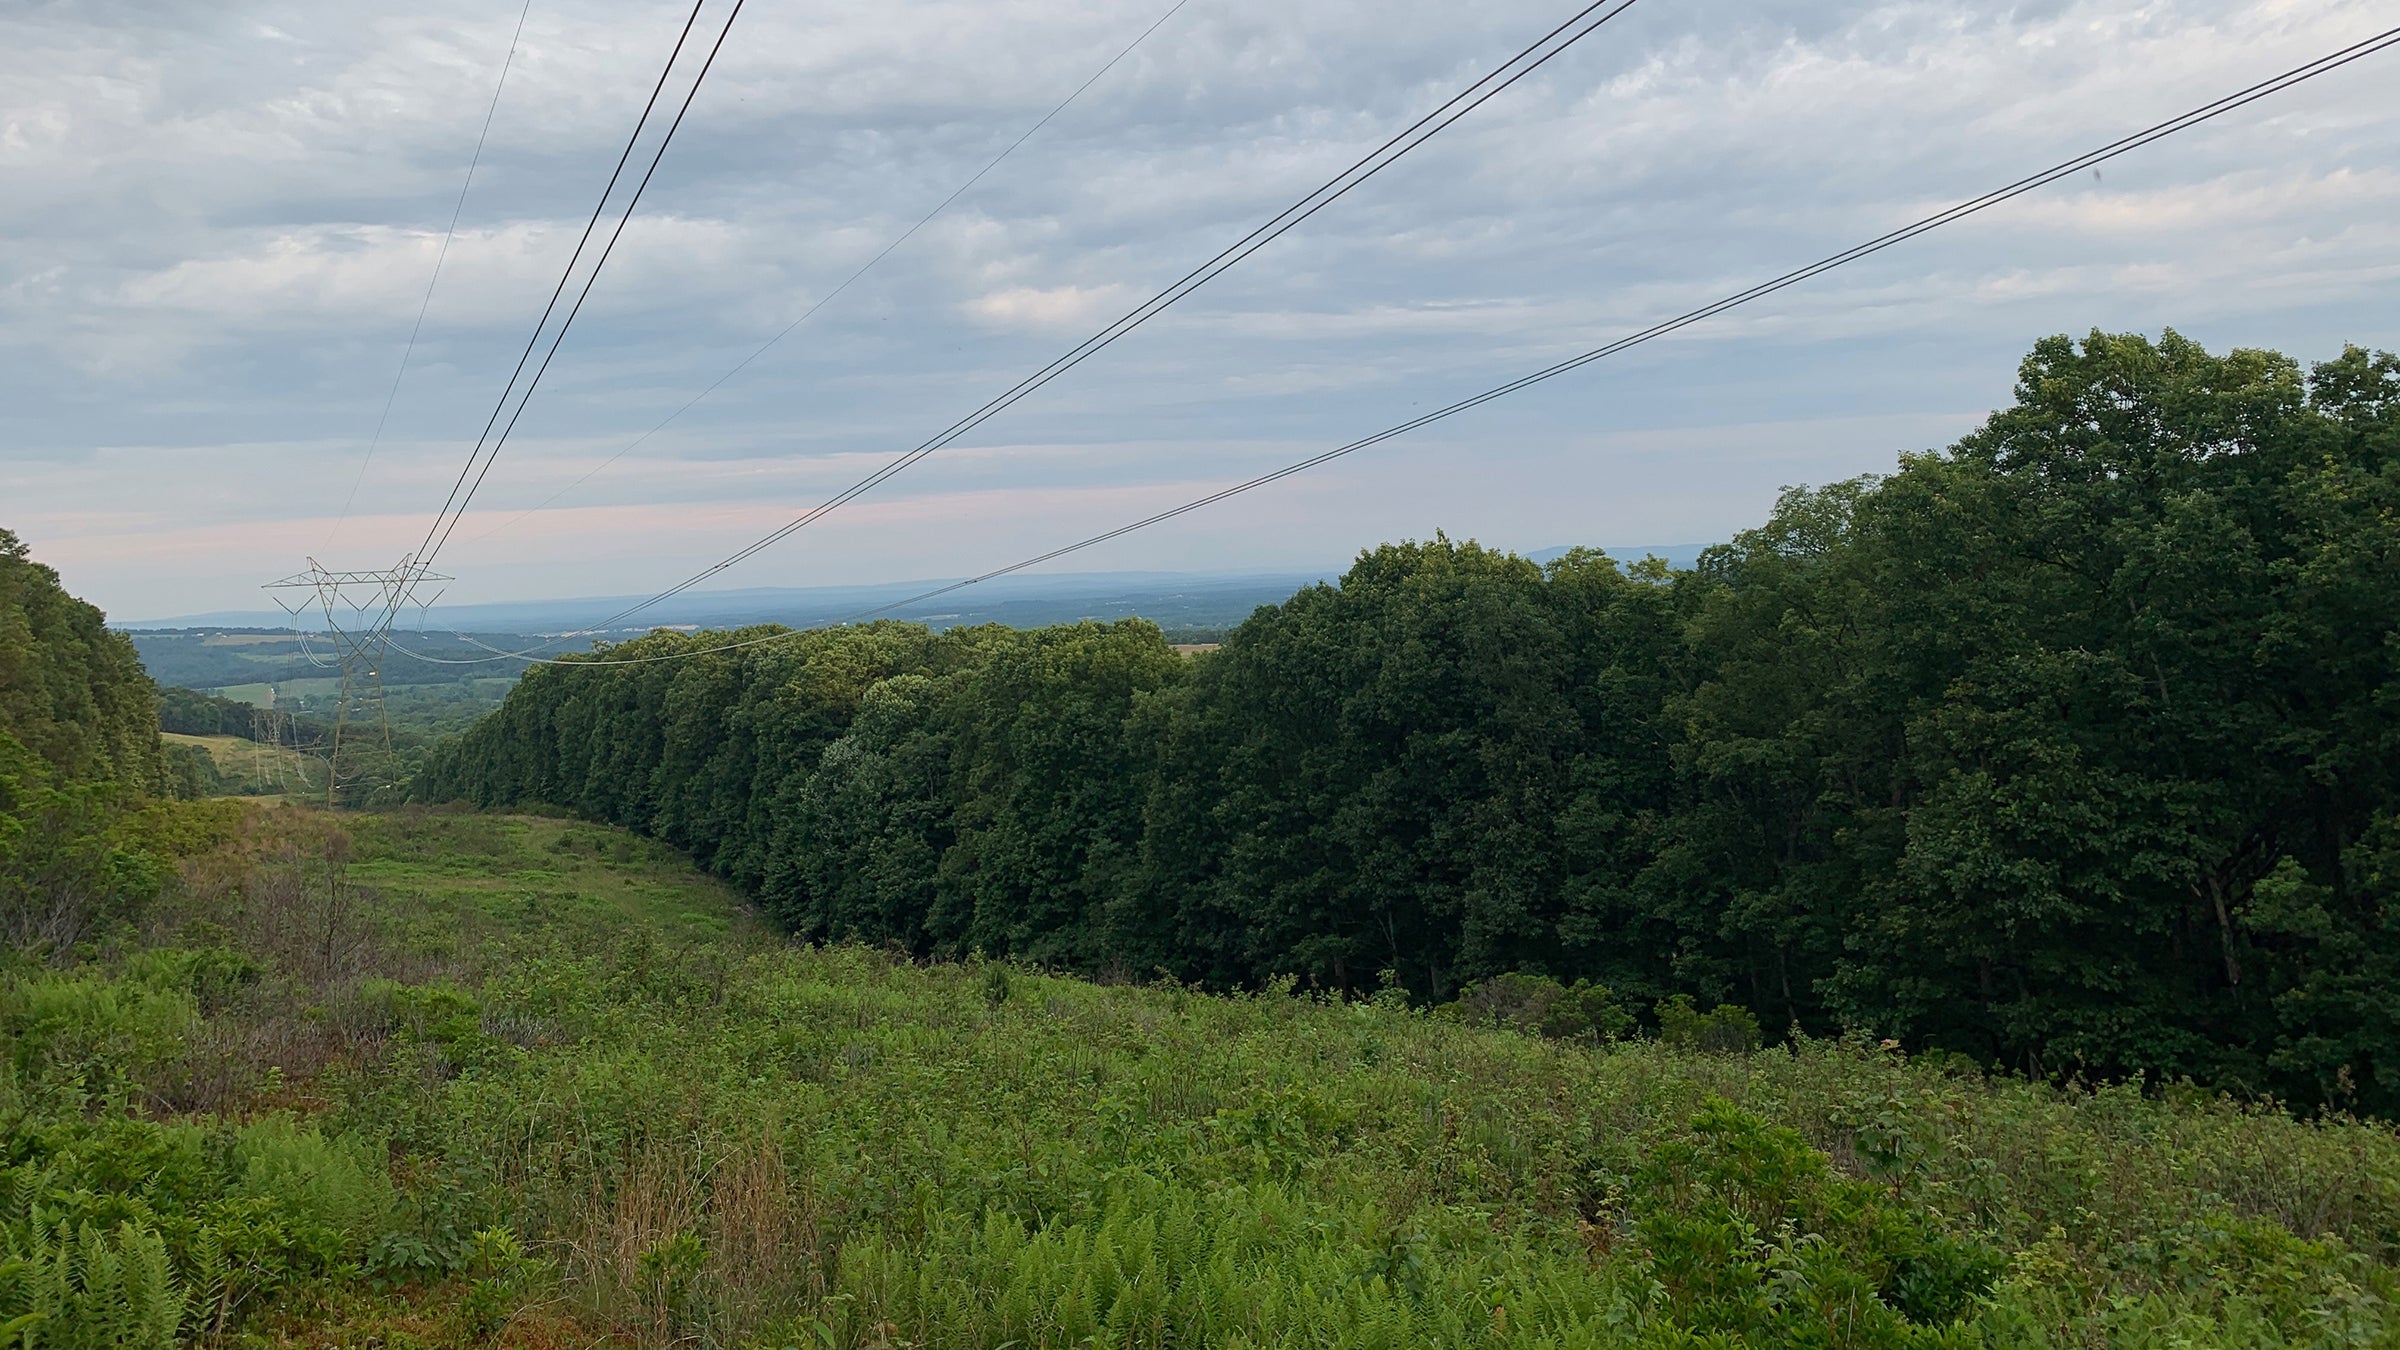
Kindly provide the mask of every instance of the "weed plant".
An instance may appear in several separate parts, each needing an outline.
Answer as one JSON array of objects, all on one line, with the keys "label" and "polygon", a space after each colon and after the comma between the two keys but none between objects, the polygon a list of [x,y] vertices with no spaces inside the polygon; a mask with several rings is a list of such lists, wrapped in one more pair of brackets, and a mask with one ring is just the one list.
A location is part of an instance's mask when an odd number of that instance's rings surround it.
[{"label": "weed plant", "polygon": [[2389,1127],[2151,1083],[2057,1090],[1855,1040],[1791,1040],[1762,1049],[1740,1009],[1673,1009],[1673,1037],[1632,1041],[1602,991],[1501,984],[1438,1016],[1388,993],[1348,1003],[1274,987],[1241,997],[1075,980],[980,960],[925,967],[874,949],[787,946],[746,925],[727,892],[657,845],[571,820],[430,813],[342,817],[263,807],[187,832],[172,905],[52,963],[12,967],[0,995],[0,1335],[10,1347],[223,1345],[932,1347],[2277,1346],[2400,1345],[2400,1142]]}]

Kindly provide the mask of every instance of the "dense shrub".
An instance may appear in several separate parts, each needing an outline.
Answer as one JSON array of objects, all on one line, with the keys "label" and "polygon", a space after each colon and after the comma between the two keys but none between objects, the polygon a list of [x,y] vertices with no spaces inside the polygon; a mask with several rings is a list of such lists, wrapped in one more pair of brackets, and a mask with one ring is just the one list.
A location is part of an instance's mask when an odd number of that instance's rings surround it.
[{"label": "dense shrub", "polygon": [[1584,1041],[1612,1041],[1633,1030],[1634,1018],[1606,987],[1580,980],[1569,986],[1541,976],[1510,973],[1463,987],[1456,1001],[1439,1009],[1473,1025],[1508,1027],[1553,1039]]},{"label": "dense shrub", "polygon": [[1763,1347],[1821,1342],[1872,1348],[1920,1343],[1919,1329],[1950,1326],[1968,1315],[2007,1265],[2004,1255],[1987,1244],[1946,1234],[1928,1214],[1891,1203],[1876,1186],[1836,1176],[1826,1155],[1807,1146],[1800,1136],[1717,1098],[1706,1102],[1685,1131],[1655,1145],[1630,1186],[1629,1216],[1677,1321],[1703,1335],[1720,1334]]},{"label": "dense shrub", "polygon": [[1659,1039],[1664,1043],[1686,1049],[1729,1054],[1742,1054],[1757,1049],[1761,1042],[1760,1027],[1751,1012],[1737,1005],[1722,1004],[1703,1014],[1689,995],[1677,995],[1661,1002],[1656,1009]]},{"label": "dense shrub", "polygon": [[7,734],[0,731],[0,941],[13,956],[63,958],[77,946],[116,925],[130,922],[156,893],[164,874],[164,860],[119,829],[132,798],[119,783],[69,783]]}]

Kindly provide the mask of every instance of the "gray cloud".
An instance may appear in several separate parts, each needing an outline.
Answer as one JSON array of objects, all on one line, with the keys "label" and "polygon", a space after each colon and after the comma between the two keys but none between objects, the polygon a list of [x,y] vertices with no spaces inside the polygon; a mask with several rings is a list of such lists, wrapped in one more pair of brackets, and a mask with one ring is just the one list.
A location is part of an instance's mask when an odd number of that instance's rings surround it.
[{"label": "gray cloud", "polygon": [[[1562,16],[1562,4],[1193,0],[1143,48],[882,267],[691,413],[543,511],[521,514],[633,440],[829,290],[1156,17],[1164,0],[904,0],[874,5],[754,4],[586,313],[446,560],[461,600],[655,587],[789,516],[930,433],[1206,256]],[[85,592],[127,616],[249,605],[249,588],[311,553],[365,566],[407,548],[448,487],[620,144],[682,12],[627,0],[539,0],[356,521],[331,532],[392,378],[516,13],[505,0],[411,5],[113,2],[0,13],[0,483],[0,516]],[[2302,6],[2210,0],[1691,5],[1651,0],[1226,277],[960,446],[726,579],[758,586],[978,569],[1345,439],[1730,291],[2368,34],[2389,19],[2361,0]],[[1442,527],[1516,546],[1717,537],[1756,518],[1778,486],[1888,467],[1898,453],[1952,438],[2007,395],[2015,357],[2043,332],[2175,325],[2204,340],[2331,356],[2343,340],[2393,347],[2400,186],[2385,55],[1948,231],[1465,420],[1111,549],[1076,566],[1316,566],[1384,536]]]}]

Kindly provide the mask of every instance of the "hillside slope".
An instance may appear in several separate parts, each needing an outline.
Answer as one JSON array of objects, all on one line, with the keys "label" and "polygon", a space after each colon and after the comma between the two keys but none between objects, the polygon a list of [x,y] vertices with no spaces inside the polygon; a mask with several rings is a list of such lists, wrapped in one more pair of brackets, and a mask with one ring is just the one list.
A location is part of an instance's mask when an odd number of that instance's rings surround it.
[{"label": "hillside slope", "polygon": [[150,790],[164,785],[153,687],[127,637],[109,631],[100,610],[65,593],[55,570],[30,560],[25,546],[12,532],[0,528],[0,736],[12,738],[44,763],[50,773],[70,783],[113,780]]},{"label": "hillside slope", "polygon": [[[571,820],[447,813],[342,815],[214,802],[165,807],[182,877],[138,940],[66,970],[16,970],[0,988],[5,1239],[22,1260],[0,1282],[0,1320],[42,1310],[59,1333],[109,1307],[149,1310],[145,1346],[208,1333],[256,1345],[1193,1346],[2379,1345],[2399,1339],[2400,1142],[2387,1127],[2248,1109],[2192,1091],[2052,1091],[1855,1041],[1714,1054],[1693,1044],[1573,1042],[1366,1001],[1096,984],[983,962],[922,966],[859,947],[793,948],[749,925],[728,891],[655,843]],[[120,1271],[106,1290],[40,1281],[75,1243]]]}]

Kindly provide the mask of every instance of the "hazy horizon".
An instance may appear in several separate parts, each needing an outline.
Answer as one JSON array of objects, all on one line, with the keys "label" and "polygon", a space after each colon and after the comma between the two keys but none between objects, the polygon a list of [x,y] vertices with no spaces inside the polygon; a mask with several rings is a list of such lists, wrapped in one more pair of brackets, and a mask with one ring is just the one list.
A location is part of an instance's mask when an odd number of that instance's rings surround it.
[{"label": "hazy horizon", "polygon": [[[1320,568],[1249,571],[1068,571],[1030,572],[999,578],[927,603],[981,609],[1000,603],[1035,598],[1167,596],[1186,589],[1251,590],[1280,599],[1285,590],[1321,579],[1336,580],[1351,564],[1346,560]],[[802,608],[854,596],[861,603],[904,595],[917,588],[941,585],[961,578],[929,576],[833,586],[696,588],[626,622],[633,627],[682,626],[720,621],[721,616],[771,612],[780,605]],[[620,606],[647,597],[628,595],[524,596],[460,606],[436,605],[429,612],[445,628],[500,624],[483,631],[524,631],[506,624],[573,625],[579,621],[596,622]],[[207,627],[284,627],[288,616],[278,610],[236,608],[174,615],[109,619],[112,627],[129,630]],[[1690,566],[1705,543],[1621,546],[1561,545],[1514,551],[1536,561],[1547,561],[1578,547],[1594,547],[1628,564],[1654,554],[1674,566]]]}]

